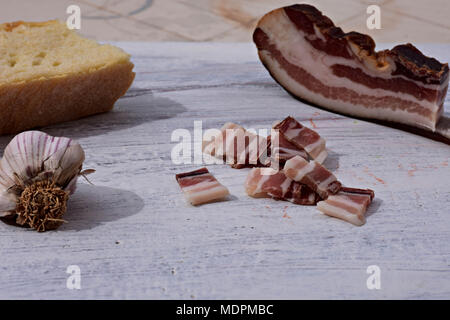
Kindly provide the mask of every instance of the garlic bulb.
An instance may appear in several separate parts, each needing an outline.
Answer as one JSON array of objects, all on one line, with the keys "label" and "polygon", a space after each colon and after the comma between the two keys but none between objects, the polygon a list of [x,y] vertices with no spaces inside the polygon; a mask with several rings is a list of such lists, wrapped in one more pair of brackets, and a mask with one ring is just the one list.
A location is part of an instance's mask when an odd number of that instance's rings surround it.
[{"label": "garlic bulb", "polygon": [[43,231],[58,228],[63,222],[62,217],[66,210],[66,205],[69,195],[75,192],[77,177],[82,174],[82,164],[85,158],[83,148],[76,142],[66,137],[53,137],[39,131],[28,131],[19,134],[12,139],[5,149],[3,157],[0,161],[0,217],[15,217],[17,224],[30,227],[39,231]]}]

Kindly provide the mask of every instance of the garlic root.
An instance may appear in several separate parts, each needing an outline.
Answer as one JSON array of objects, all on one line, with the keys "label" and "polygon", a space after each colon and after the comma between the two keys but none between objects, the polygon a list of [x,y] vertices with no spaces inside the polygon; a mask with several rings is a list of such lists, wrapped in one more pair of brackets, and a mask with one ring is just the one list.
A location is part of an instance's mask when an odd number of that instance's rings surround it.
[{"label": "garlic root", "polygon": [[41,232],[58,228],[64,221],[62,217],[66,211],[67,207],[68,193],[56,185],[54,181],[48,180],[36,182],[26,187],[21,194],[18,200],[16,210],[17,217],[16,222],[20,225],[28,226],[35,229],[39,232]]}]

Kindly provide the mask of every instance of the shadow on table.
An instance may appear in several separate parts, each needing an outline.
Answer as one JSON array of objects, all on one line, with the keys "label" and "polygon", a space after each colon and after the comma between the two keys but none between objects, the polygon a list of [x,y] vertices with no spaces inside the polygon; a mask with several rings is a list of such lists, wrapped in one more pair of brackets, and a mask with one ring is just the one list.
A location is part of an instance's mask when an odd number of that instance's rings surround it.
[{"label": "shadow on table", "polygon": [[339,167],[339,160],[340,154],[329,149],[327,149],[328,155],[323,164],[328,170],[332,172],[336,171]]},{"label": "shadow on table", "polygon": [[62,231],[67,230],[82,230],[91,229],[109,222],[116,221],[136,214],[142,210],[144,206],[144,200],[133,192],[126,190],[102,186],[96,186],[78,183],[76,193],[72,195],[68,203],[68,209],[64,217],[67,222],[61,226],[58,230]]},{"label": "shadow on table", "polygon": [[[170,119],[187,110],[184,106],[168,98],[154,96],[150,93],[122,98],[118,100],[113,110],[109,112],[91,116],[73,121],[57,124],[35,129],[43,131],[53,136],[63,136],[77,139],[90,136],[101,135],[110,132],[131,128],[141,124],[166,119]],[[0,148],[4,149],[14,135],[0,137]]]},{"label": "shadow on table", "polygon": [[369,206],[366,213],[366,218],[371,216],[377,212],[381,205],[382,205],[383,201],[382,199],[376,197],[376,194],[375,197],[372,202]]}]

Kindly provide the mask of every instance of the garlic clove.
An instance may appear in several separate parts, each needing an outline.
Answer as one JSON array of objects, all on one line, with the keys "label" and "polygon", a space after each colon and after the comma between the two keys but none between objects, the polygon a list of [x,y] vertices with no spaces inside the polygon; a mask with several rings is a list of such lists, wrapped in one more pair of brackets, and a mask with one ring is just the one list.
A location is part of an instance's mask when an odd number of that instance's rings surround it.
[{"label": "garlic clove", "polygon": [[5,149],[1,164],[3,180],[7,181],[6,186],[11,186],[20,182],[28,182],[42,171],[42,164],[44,160],[53,155],[57,151],[66,149],[71,140],[68,138],[62,138],[52,137],[40,131],[26,131],[14,137]]},{"label": "garlic clove", "polygon": [[78,175],[76,176],[74,176],[70,182],[67,185],[64,189],[64,191],[68,192],[69,196],[70,195],[74,193],[75,193],[76,189],[76,182],[77,184]]},{"label": "garlic clove", "polygon": [[81,169],[82,164],[85,158],[84,151],[78,143],[73,143],[65,149],[61,149],[57,151],[51,156],[43,163],[44,170],[48,171],[53,172],[53,178],[56,183],[64,188],[69,184],[74,177],[77,177]]},{"label": "garlic clove", "polygon": [[14,180],[8,175],[8,171],[3,169],[3,163],[4,163],[3,159],[1,160],[0,161],[0,189],[7,189],[12,185],[14,185]]}]

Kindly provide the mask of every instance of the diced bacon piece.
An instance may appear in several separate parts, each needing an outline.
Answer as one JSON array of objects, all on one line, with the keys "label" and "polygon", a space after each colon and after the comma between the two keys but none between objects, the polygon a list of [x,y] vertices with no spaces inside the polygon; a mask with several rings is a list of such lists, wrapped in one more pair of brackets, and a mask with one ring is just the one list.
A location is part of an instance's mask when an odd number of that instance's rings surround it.
[{"label": "diced bacon piece", "polygon": [[320,164],[314,161],[309,162],[301,157],[297,156],[287,161],[284,167],[285,174],[290,178],[306,185],[319,194],[322,199],[327,199],[328,196],[337,193],[341,187],[341,183],[336,178],[333,174]]},{"label": "diced bacon piece", "polygon": [[276,199],[289,201],[296,204],[307,205],[314,205],[321,199],[315,192],[305,185],[294,181],[286,176],[283,171],[277,171],[271,168],[253,168],[248,175],[245,183],[245,187],[247,194],[253,197],[271,197]]},{"label": "diced bacon piece", "polygon": [[197,205],[222,199],[229,195],[228,189],[218,182],[214,176],[205,168],[203,168],[189,172],[177,174],[176,179],[182,190],[187,200],[193,205]]},{"label": "diced bacon piece", "polygon": [[273,188],[276,188],[280,190],[281,194],[285,194],[289,187],[292,180],[286,177],[282,172],[278,172],[270,168],[252,168],[248,175],[245,183],[245,187],[247,194],[253,197],[268,197],[267,193]]},{"label": "diced bacon piece", "polygon": [[[236,151],[236,155],[233,160],[235,161],[230,166],[239,169],[245,167],[258,165],[261,166],[266,166],[270,165],[270,159],[268,156],[268,142],[266,138],[255,134],[247,130],[246,129],[243,133],[241,132],[235,136],[234,148]],[[226,161],[230,164],[229,160]]]},{"label": "diced bacon piece", "polygon": [[242,126],[229,122],[226,122],[222,127],[217,135],[211,137],[210,140],[204,140],[202,144],[204,154],[205,153],[214,156],[216,155],[216,148],[219,148],[218,152],[222,155],[224,154],[223,147],[224,149],[224,142],[226,139],[226,135],[227,129],[232,130],[236,129],[240,129],[245,130]]},{"label": "diced bacon piece", "polygon": [[374,191],[367,189],[368,190],[342,187],[340,191],[335,195],[330,195],[326,200],[318,202],[317,207],[321,212],[327,215],[344,220],[358,226],[365,224],[365,214],[374,197]]},{"label": "diced bacon piece", "polygon": [[240,168],[259,165],[266,166],[270,165],[270,159],[268,156],[268,142],[266,138],[255,134],[238,125],[231,123],[226,123],[221,129],[221,133],[213,137],[208,141],[203,141],[203,151],[206,153],[223,159],[234,168],[240,169]]},{"label": "diced bacon piece", "polygon": [[[253,35],[253,39],[257,47],[260,60],[275,80],[294,96],[327,109],[352,116],[385,121],[389,123],[399,123],[446,135],[446,131],[439,130],[438,123],[441,117],[449,80],[449,65],[425,55],[411,44],[396,45],[392,50],[375,51],[375,41],[370,36],[353,31],[346,33],[315,7],[305,4],[298,4],[276,9],[266,14],[258,23]],[[405,129],[405,125],[398,128]]]},{"label": "diced bacon piece", "polygon": [[274,130],[279,130],[280,134],[293,145],[300,149],[304,149],[315,161],[319,163],[323,163],[327,156],[326,145],[325,140],[315,131],[301,125],[298,121],[293,118],[289,116],[285,119],[279,123],[274,126]]},{"label": "diced bacon piece", "polygon": [[[272,161],[277,161],[280,165],[284,165],[286,161],[296,156],[299,156],[308,159],[308,155],[305,150],[296,146],[288,141],[284,136],[285,135],[280,134],[278,130],[273,130],[272,135],[268,137],[270,145],[270,149],[271,157]],[[274,139],[278,139],[278,143],[272,143],[272,141],[277,141]]]}]

